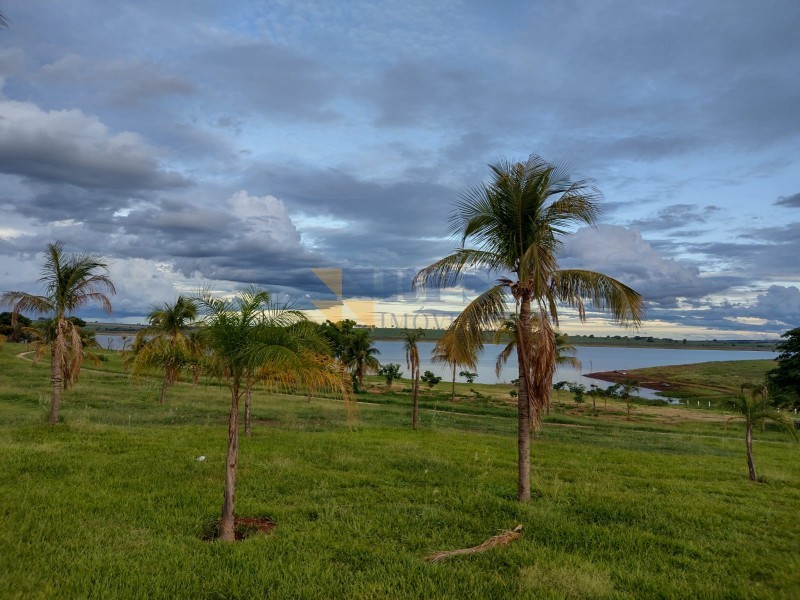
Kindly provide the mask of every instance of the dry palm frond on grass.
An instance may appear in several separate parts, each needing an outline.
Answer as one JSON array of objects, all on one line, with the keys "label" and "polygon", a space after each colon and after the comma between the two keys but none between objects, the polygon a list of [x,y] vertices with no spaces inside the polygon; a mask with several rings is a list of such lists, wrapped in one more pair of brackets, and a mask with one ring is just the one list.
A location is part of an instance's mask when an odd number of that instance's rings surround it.
[{"label": "dry palm frond on grass", "polygon": [[512,530],[507,530],[486,540],[480,545],[468,548],[437,552],[426,557],[425,560],[432,562],[438,562],[454,556],[467,555],[483,552],[492,548],[500,546],[505,546],[517,540],[522,536],[523,524],[519,524]]}]

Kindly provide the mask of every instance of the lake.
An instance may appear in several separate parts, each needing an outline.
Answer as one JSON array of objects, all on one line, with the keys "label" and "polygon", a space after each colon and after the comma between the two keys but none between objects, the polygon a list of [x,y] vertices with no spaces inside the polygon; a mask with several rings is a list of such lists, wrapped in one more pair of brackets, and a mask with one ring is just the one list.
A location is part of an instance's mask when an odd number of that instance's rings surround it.
[{"label": "lake", "polygon": [[[611,383],[586,377],[581,373],[620,370],[626,370],[649,367],[717,361],[746,360],[767,360],[776,358],[777,353],[764,351],[706,350],[648,348],[633,348],[585,346],[576,348],[577,357],[581,362],[581,369],[565,366],[560,367],[554,377],[554,383],[563,380],[584,384],[588,388],[594,383],[605,389]],[[504,346],[496,344],[485,344],[483,353],[479,358],[476,383],[508,383],[517,377],[517,358],[514,352],[498,378],[495,374],[495,360]],[[381,352],[379,359],[381,363],[400,363],[406,376],[405,354],[402,341],[379,341],[374,344]],[[429,370],[442,377],[444,381],[452,380],[452,370],[445,365],[432,364],[430,358],[435,343],[421,341],[419,348],[422,372]],[[640,389],[640,396],[658,398],[652,390]]]},{"label": "lake", "polygon": [[[581,373],[633,369],[649,367],[717,361],[746,360],[770,360],[776,357],[778,353],[763,351],[710,350],[648,348],[634,348],[587,346],[578,346],[577,357],[581,362],[581,369],[566,366],[560,367],[554,377],[554,383],[563,380],[586,385],[587,389],[594,383],[605,389],[611,383],[586,377]],[[507,365],[498,378],[495,374],[495,361],[503,346],[496,344],[486,344],[477,366],[478,377],[476,381],[482,383],[507,383],[517,378],[516,353],[512,354]],[[381,353],[378,358],[382,364],[399,363],[406,378],[408,374],[402,341],[376,341],[375,346]],[[452,380],[452,371],[445,365],[434,365],[429,358],[434,347],[434,342],[420,342],[418,346],[421,360],[421,371],[430,370],[447,381]],[[98,335],[97,340],[101,347],[121,350],[124,343],[130,346],[135,336]],[[638,394],[643,397],[658,398],[653,391],[642,388]]]}]

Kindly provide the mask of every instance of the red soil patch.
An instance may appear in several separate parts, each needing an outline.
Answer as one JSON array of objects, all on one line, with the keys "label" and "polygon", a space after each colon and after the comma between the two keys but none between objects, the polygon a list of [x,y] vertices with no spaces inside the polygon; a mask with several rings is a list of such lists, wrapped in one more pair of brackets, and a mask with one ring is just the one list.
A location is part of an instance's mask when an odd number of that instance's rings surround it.
[{"label": "red soil patch", "polygon": [[260,533],[269,534],[278,524],[266,518],[244,517],[237,517],[235,520],[235,540],[242,540],[256,532]]}]

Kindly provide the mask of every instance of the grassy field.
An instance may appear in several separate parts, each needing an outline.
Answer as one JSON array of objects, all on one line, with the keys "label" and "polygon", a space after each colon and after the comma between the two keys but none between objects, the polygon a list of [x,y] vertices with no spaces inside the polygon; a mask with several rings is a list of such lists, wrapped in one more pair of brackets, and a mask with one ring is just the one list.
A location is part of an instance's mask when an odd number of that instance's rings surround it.
[{"label": "grassy field", "polygon": [[[527,505],[516,504],[515,418],[508,388],[461,384],[454,404],[443,383],[422,399],[421,430],[412,433],[406,380],[389,390],[375,378],[369,392],[360,395],[360,425],[347,427],[341,401],[259,392],[254,395],[254,435],[241,441],[237,514],[272,518],[278,525],[270,535],[255,535],[234,544],[203,541],[221,506],[226,442],[226,390],[216,385],[182,383],[170,389],[166,406],[158,405],[159,379],[131,380],[123,373],[117,353],[82,373],[80,384],[64,396],[63,423],[53,429],[44,424],[49,396],[47,367],[15,357],[21,347],[0,345],[0,489],[4,524],[0,531],[0,598],[646,598],[796,598],[800,596],[800,448],[769,429],[756,435],[755,458],[763,483],[748,482],[742,430],[720,411],[638,405],[629,421],[621,403],[598,401],[598,415],[560,395],[533,448],[534,501]],[[526,527],[522,539],[506,547],[433,564],[423,559],[432,552],[473,546],[519,522]]]}]

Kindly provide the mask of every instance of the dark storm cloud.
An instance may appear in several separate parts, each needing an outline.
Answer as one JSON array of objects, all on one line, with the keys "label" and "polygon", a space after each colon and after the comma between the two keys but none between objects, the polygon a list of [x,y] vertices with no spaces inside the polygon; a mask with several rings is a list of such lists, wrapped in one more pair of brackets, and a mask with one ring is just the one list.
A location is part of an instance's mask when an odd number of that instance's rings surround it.
[{"label": "dark storm cloud", "polygon": [[33,181],[60,184],[69,184],[80,188],[118,191],[125,190],[148,190],[184,186],[189,182],[182,175],[164,170],[155,157],[155,152],[135,133],[125,132],[114,134],[97,118],[86,115],[79,110],[44,111],[32,103],[0,99],[0,172],[22,176]]},{"label": "dark storm cloud", "polygon": [[[447,236],[447,221],[452,211],[453,203],[458,197],[458,190],[431,180],[401,180],[382,182],[362,178],[354,174],[341,170],[273,164],[259,165],[251,171],[247,188],[252,189],[267,189],[284,200],[293,212],[300,212],[322,218],[327,217],[348,222],[347,230],[332,231],[325,236],[326,251],[345,249],[354,237],[367,236],[373,252],[384,253],[390,259],[395,252],[414,251],[415,240],[428,236],[437,237]],[[404,239],[408,242],[401,248],[396,245]]]},{"label": "dark storm cloud", "polygon": [[796,208],[800,208],[800,193],[798,193],[788,196],[781,196],[774,204],[779,206],[783,206]]}]

